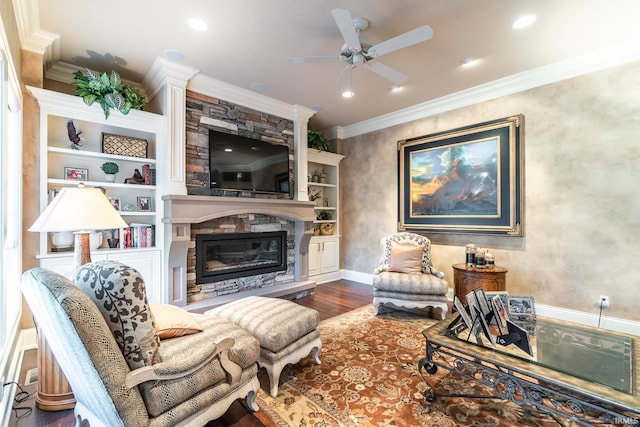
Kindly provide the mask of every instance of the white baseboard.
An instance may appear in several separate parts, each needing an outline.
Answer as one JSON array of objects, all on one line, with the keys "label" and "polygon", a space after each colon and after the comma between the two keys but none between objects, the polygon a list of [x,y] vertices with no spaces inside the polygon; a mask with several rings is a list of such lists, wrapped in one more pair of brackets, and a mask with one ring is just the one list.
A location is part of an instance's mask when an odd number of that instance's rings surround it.
[{"label": "white baseboard", "polygon": [[[536,304],[536,314],[561,320],[597,327],[599,316],[596,314],[589,313],[558,307],[540,304]],[[600,320],[600,327],[606,329],[629,334],[640,335],[640,322],[606,316],[606,310]],[[349,280],[371,285],[373,280],[373,274],[364,273],[347,270],[342,270],[342,279]],[[450,288],[447,296],[451,302],[453,299],[453,288]]]},{"label": "white baseboard", "polygon": [[309,280],[313,281],[318,284],[321,284],[333,281],[339,280],[342,278],[342,274],[341,270],[337,270],[332,272],[320,274],[319,275],[309,276]]},{"label": "white baseboard", "polygon": [[[536,304],[536,314],[539,315],[591,326],[598,327],[598,322],[599,316],[595,314],[557,307],[540,304]],[[640,322],[606,316],[605,310],[600,320],[599,328],[607,329],[628,334],[636,335],[640,335]]]},{"label": "white baseboard", "polygon": [[345,280],[349,280],[365,284],[372,285],[373,283],[373,274],[359,272],[347,270],[341,270],[342,274],[341,278]]}]

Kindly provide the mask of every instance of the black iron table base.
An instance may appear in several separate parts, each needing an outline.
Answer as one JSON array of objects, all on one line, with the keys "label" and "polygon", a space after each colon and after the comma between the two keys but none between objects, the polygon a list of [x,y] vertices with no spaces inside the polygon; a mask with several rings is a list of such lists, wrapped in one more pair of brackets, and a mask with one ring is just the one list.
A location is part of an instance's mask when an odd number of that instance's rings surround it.
[{"label": "black iron table base", "polygon": [[[498,363],[481,360],[470,355],[455,352],[427,340],[426,349],[427,357],[421,359],[418,366],[420,374],[429,388],[424,394],[426,400],[429,404],[439,398],[468,398],[509,400],[529,411],[547,415],[554,419],[559,425],[564,426],[563,419],[587,426],[615,425],[638,426],[640,421],[636,414],[629,414],[580,394],[578,390],[570,390],[560,385],[543,383],[525,372],[519,372],[510,367]],[[425,374],[434,375],[440,367],[485,386],[490,394],[465,394],[437,393],[429,383]]]}]

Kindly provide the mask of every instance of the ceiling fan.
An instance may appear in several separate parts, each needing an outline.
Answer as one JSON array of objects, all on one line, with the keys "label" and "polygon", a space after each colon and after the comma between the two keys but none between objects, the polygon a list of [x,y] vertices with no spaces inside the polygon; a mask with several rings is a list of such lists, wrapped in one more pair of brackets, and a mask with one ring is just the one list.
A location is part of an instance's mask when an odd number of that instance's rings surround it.
[{"label": "ceiling fan", "polygon": [[[432,39],[433,31],[430,26],[424,25],[415,29],[374,45],[360,42],[359,33],[369,27],[369,21],[361,17],[353,18],[348,10],[336,8],[331,11],[334,19],[343,37],[345,42],[337,59],[347,64],[333,86],[335,89],[346,70],[352,70],[361,65],[393,83],[396,87],[401,85],[407,80],[408,76],[376,60],[379,56]],[[331,60],[335,60],[336,56],[303,56],[301,57],[289,57],[288,61],[295,64]]]}]

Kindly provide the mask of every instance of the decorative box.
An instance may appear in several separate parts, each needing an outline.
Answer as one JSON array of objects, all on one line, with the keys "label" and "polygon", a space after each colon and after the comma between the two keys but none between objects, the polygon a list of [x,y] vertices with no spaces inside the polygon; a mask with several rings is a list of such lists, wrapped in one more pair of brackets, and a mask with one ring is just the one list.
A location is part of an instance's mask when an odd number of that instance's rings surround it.
[{"label": "decorative box", "polygon": [[145,158],[147,157],[147,152],[148,144],[147,140],[143,139],[107,133],[102,133],[102,152],[108,154]]}]

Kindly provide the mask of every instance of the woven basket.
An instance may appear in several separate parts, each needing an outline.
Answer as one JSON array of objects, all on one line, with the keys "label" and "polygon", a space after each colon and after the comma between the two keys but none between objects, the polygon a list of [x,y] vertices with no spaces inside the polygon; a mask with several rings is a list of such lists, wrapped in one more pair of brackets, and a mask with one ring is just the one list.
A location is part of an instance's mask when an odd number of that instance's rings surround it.
[{"label": "woven basket", "polygon": [[102,133],[102,153],[126,156],[134,157],[147,158],[147,152],[148,142],[143,139],[106,133]]}]

